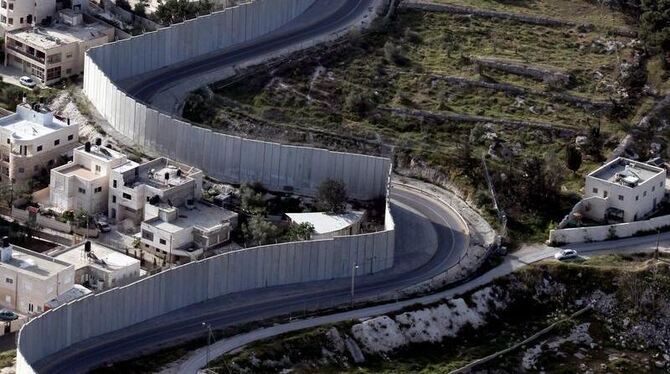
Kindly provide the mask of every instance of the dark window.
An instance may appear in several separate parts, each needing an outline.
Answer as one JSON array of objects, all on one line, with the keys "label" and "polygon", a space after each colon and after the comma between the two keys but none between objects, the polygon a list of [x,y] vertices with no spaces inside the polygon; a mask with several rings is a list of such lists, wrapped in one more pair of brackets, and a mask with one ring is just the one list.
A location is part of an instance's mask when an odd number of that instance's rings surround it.
[{"label": "dark window", "polygon": [[112,198],[112,202],[115,203],[116,203],[116,196],[113,195]]},{"label": "dark window", "polygon": [[42,145],[38,145],[37,148],[37,152],[38,152],[42,151],[43,147]]},{"label": "dark window", "polygon": [[73,140],[73,135],[72,134],[67,136],[69,137],[67,138],[69,142],[70,141]]},{"label": "dark window", "polygon": [[79,189],[78,187],[78,192],[82,194],[86,194],[86,190],[85,189],[80,187]]},{"label": "dark window", "polygon": [[98,187],[93,190],[95,191],[93,192],[98,193],[102,191],[102,187]]},{"label": "dark window", "polygon": [[54,146],[58,146],[60,143],[60,139],[58,139],[54,141]]},{"label": "dark window", "polygon": [[153,241],[154,237],[154,235],[152,232],[144,230],[142,230],[142,238],[151,241]]},{"label": "dark window", "polygon": [[124,195],[122,195],[124,199],[131,200],[132,198],[133,197],[129,194],[125,193],[122,194]]},{"label": "dark window", "polygon": [[598,192],[598,188],[593,188],[593,191],[592,189],[593,193],[597,194]]},{"label": "dark window", "polygon": [[623,195],[619,195],[618,198],[621,202],[622,201],[624,200],[624,196]]},{"label": "dark window", "polygon": [[113,188],[117,188],[117,181],[115,180],[113,180]]},{"label": "dark window", "polygon": [[165,239],[161,239],[159,240],[160,244],[164,245],[166,244],[166,240]]},{"label": "dark window", "polygon": [[13,279],[9,278],[6,278],[6,283],[11,284],[13,284]]}]

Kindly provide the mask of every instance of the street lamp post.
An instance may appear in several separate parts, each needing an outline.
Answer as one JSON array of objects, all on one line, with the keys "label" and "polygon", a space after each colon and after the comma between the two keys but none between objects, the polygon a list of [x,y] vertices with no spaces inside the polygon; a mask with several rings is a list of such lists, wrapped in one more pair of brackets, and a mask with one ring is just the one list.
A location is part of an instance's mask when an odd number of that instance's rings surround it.
[{"label": "street lamp post", "polygon": [[352,308],[354,304],[355,286],[355,281],[356,271],[359,267],[357,263],[355,261],[352,266],[351,288],[351,304]]},{"label": "street lamp post", "polygon": [[206,362],[206,363],[205,367],[207,371],[209,369],[210,355],[210,350],[212,331],[211,324],[203,322],[202,325],[203,327],[207,328],[208,333],[207,338]]}]

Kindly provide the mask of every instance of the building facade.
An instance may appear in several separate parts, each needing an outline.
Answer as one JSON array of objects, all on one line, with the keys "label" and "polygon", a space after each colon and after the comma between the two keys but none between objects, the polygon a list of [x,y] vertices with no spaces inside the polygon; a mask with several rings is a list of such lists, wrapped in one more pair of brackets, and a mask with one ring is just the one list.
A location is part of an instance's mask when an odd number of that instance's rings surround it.
[{"label": "building facade", "polygon": [[57,4],[56,0],[1,0],[0,5],[0,29],[3,35],[7,32],[32,26],[34,24],[39,24],[53,16],[56,12]]},{"label": "building facade", "polygon": [[35,315],[43,312],[47,303],[74,288],[74,276],[75,270],[73,265],[35,252],[8,244],[8,240],[5,240],[1,249],[0,274],[0,306],[28,315]]},{"label": "building facade", "polygon": [[588,201],[588,209],[583,213],[588,217],[598,221],[621,222],[630,222],[642,219],[654,212],[665,197],[666,170],[662,168],[624,158],[617,158],[589,174],[586,178],[585,186],[584,201]]},{"label": "building facade", "polygon": [[58,12],[58,22],[49,27],[35,27],[21,28],[7,32],[5,36],[5,66],[14,66],[26,74],[35,77],[45,84],[52,84],[64,78],[83,73],[85,52],[92,47],[98,46],[114,40],[115,31],[113,27],[88,18],[82,14],[69,9]]},{"label": "building facade", "polygon": [[145,204],[151,201],[161,201],[177,206],[182,206],[202,198],[202,184],[203,174],[201,170],[162,157],[142,164],[130,162],[113,169],[110,179],[109,209],[108,214],[110,221],[114,222],[129,221],[134,225],[139,225],[144,219],[144,210]]},{"label": "building facade", "polygon": [[65,165],[52,169],[50,184],[50,202],[52,207],[60,211],[74,211],[83,210],[89,214],[106,213],[108,206],[109,178],[113,169],[129,162],[124,154],[102,146],[98,143],[97,145],[86,144],[75,149],[73,155],[73,161]]},{"label": "building facade", "polygon": [[23,184],[57,165],[61,156],[66,155],[78,144],[78,125],[69,123],[68,119],[59,119],[45,107],[38,105],[31,106],[25,103],[17,106],[16,113],[0,118],[0,182],[5,183]]}]

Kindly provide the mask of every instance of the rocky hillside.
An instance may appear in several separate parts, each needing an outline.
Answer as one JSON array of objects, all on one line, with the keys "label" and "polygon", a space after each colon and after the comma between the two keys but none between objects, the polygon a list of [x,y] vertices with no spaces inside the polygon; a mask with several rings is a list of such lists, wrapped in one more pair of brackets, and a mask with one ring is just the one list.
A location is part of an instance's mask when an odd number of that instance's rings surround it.
[{"label": "rocky hillside", "polygon": [[[572,372],[593,373],[668,372],[670,365],[670,268],[666,262],[656,262],[645,255],[596,257],[580,263],[567,264],[548,262],[533,266],[458,298],[427,306],[418,306],[394,315],[389,315],[306,331],[259,343],[231,357],[227,357],[211,366],[242,373],[349,373],[448,372],[523,341],[551,325],[553,329],[504,355],[475,367],[474,371],[505,373],[528,372]],[[572,315],[577,311],[584,312],[578,316]]]}]

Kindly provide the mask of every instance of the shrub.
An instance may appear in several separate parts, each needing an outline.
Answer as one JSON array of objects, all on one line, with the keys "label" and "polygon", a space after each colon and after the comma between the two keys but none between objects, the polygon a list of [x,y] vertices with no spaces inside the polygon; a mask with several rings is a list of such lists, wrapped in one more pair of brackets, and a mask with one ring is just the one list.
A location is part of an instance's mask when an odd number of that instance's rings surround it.
[{"label": "shrub", "polygon": [[384,46],[384,50],[385,58],[389,61],[401,66],[407,66],[410,62],[409,58],[405,54],[404,50],[401,47],[394,44],[390,41],[387,41]]}]

